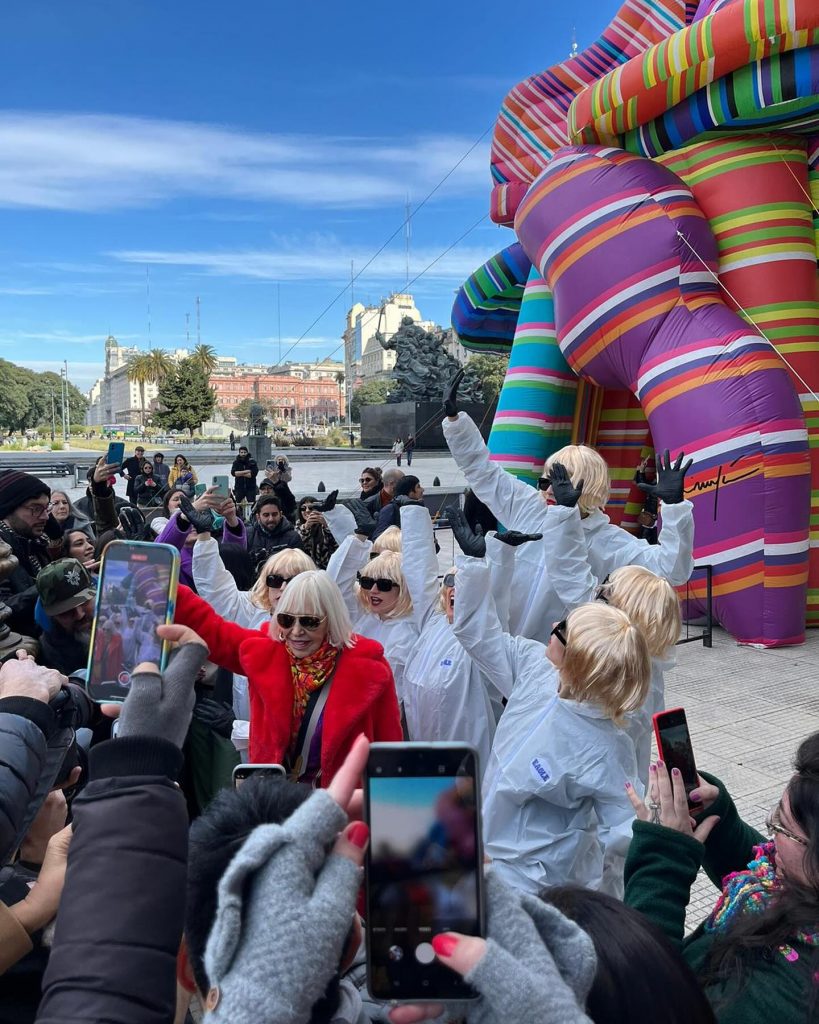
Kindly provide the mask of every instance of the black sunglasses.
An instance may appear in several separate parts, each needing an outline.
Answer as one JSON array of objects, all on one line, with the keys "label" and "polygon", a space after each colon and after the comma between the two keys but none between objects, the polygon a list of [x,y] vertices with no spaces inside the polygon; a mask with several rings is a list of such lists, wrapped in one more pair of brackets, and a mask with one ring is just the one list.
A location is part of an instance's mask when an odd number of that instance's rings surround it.
[{"label": "black sunglasses", "polygon": [[601,583],[595,595],[595,600],[605,602],[603,603],[609,604],[609,600],[606,596],[605,591],[610,582],[610,574],[608,574]]},{"label": "black sunglasses", "polygon": [[278,625],[284,629],[291,629],[297,621],[300,626],[307,631],[312,632],[318,630],[326,618],[322,617],[309,615],[302,615],[298,616],[285,613],[277,613],[276,618]]},{"label": "black sunglasses", "polygon": [[365,484],[366,483],[373,482],[374,478],[370,477],[361,477],[363,478],[359,478],[359,483]]},{"label": "black sunglasses", "polygon": [[371,577],[365,576],[358,573],[357,580],[361,588],[367,591],[372,590],[375,586],[381,593],[388,593],[394,588],[400,589],[400,585],[391,580],[385,579],[375,579]]},{"label": "black sunglasses", "polygon": [[556,637],[565,648],[567,644],[566,630],[567,628],[567,620],[563,619],[553,627],[550,634]]},{"label": "black sunglasses", "polygon": [[551,479],[547,476],[543,476],[538,479],[537,484],[537,488],[542,491],[548,490],[552,483]]},{"label": "black sunglasses", "polygon": [[455,573],[447,573],[443,578],[443,585],[446,587],[455,587]]},{"label": "black sunglasses", "polygon": [[285,577],[279,574],[269,574],[266,578],[266,583],[269,588],[275,589],[279,589],[290,582],[296,577]]}]

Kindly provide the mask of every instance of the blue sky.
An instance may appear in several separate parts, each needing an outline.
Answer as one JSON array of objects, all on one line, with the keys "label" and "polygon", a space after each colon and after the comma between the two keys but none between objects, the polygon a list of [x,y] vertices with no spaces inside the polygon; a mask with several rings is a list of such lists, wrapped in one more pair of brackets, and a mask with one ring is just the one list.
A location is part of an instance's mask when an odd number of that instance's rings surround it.
[{"label": "blue sky", "polygon": [[[149,347],[146,265],[150,276],[150,342],[155,348],[184,346],[187,312],[195,342],[195,297],[201,297],[201,340],[242,361],[275,362],[278,351],[277,285],[281,300],[281,334],[287,350],[349,279],[351,258],[360,267],[403,220],[406,197],[416,205],[492,123],[504,94],[517,80],[566,57],[574,24],[581,47],[594,39],[618,6],[605,0],[533,4],[519,21],[486,0],[418,0],[410,5],[360,0],[345,4],[250,0],[230,5],[212,0],[31,0],[5,8],[0,23],[0,356],[42,371],[68,360],[71,379],[85,390],[101,372],[104,337],[110,332],[128,344]],[[412,222],[410,273],[413,277],[488,211],[490,133]],[[424,316],[447,324],[454,291],[468,273],[513,237],[486,220],[411,289]],[[374,301],[405,284],[405,241],[399,235],[355,285],[356,299]],[[290,354],[290,359],[316,359],[338,348],[349,291]]]}]

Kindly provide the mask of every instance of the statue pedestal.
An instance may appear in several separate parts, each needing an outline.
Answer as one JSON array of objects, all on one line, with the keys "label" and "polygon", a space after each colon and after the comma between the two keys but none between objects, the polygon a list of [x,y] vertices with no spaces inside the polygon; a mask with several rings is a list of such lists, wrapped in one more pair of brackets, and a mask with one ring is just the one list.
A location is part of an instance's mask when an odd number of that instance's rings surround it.
[{"label": "statue pedestal", "polygon": [[[405,402],[361,407],[361,447],[391,448],[397,436],[404,442],[410,433],[416,435],[416,450],[439,450],[447,448],[441,427],[443,415],[440,402]],[[492,427],[493,411],[487,412],[487,407],[484,403],[459,402],[458,409],[467,413],[480,428],[483,439],[487,440]]]},{"label": "statue pedestal", "polygon": [[250,455],[258,464],[260,471],[264,471],[266,461],[271,458],[271,452],[272,442],[270,437],[265,435],[249,435],[240,439],[238,447],[242,445],[247,447]]}]

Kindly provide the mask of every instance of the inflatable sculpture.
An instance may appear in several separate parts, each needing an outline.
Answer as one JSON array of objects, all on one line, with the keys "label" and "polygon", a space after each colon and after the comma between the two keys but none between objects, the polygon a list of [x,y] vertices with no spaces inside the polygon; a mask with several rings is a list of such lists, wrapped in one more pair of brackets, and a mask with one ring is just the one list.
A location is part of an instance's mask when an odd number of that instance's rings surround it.
[{"label": "inflatable sculpture", "polygon": [[[639,460],[654,449],[683,450],[696,461],[686,484],[695,509],[697,565],[712,565],[715,616],[738,640],[769,646],[800,643],[806,623],[819,626],[819,290],[817,279],[819,176],[819,1],[707,0],[628,0],[599,41],[577,56],[516,86],[504,100],[493,138],[491,216],[514,229],[518,240],[480,269],[460,288],[452,323],[467,348],[511,351],[509,365],[490,440],[491,456],[520,478],[535,482],[548,455],[566,442],[594,444],[609,462],[613,483],[610,516],[629,529],[640,506],[632,481]],[[705,569],[698,569],[687,592],[689,617],[702,608]]]}]

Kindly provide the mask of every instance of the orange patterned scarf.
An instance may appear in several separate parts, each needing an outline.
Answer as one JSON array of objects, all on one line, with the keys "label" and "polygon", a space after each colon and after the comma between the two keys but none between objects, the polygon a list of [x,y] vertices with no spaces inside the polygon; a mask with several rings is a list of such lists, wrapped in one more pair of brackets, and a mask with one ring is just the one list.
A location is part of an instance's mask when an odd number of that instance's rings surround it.
[{"label": "orange patterned scarf", "polygon": [[289,650],[293,691],[293,702],[289,751],[291,757],[295,755],[294,746],[298,736],[304,714],[311,694],[320,688],[332,675],[339,652],[338,648],[332,646],[326,638],[320,648],[313,654],[300,659],[293,657]]}]

